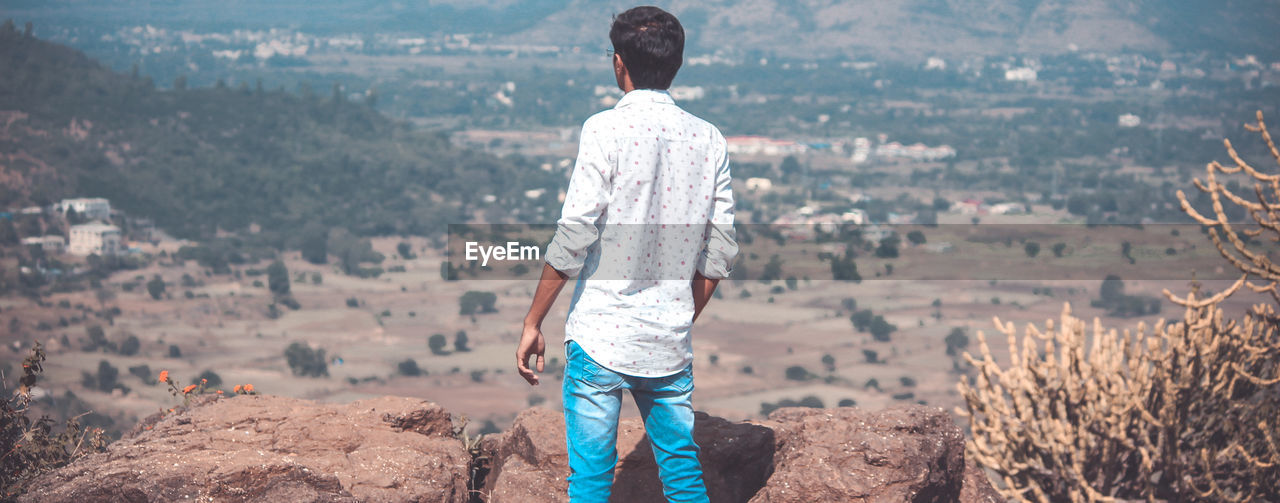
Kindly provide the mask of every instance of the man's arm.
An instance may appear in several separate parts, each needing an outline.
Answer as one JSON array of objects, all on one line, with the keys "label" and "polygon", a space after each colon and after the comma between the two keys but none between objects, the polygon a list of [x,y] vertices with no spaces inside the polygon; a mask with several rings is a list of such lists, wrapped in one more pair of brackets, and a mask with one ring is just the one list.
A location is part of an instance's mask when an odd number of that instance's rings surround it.
[{"label": "man's arm", "polygon": [[717,287],[720,280],[704,277],[700,271],[695,271],[694,279],[692,281],[692,288],[695,310],[693,320],[695,323],[698,317],[712,297]]},{"label": "man's arm", "polygon": [[529,311],[524,320],[522,336],[516,354],[518,372],[532,385],[537,385],[540,379],[527,365],[529,356],[536,355],[536,371],[543,372],[544,365],[545,340],[540,328],[542,323],[568,279],[567,275],[544,263],[543,271]]}]

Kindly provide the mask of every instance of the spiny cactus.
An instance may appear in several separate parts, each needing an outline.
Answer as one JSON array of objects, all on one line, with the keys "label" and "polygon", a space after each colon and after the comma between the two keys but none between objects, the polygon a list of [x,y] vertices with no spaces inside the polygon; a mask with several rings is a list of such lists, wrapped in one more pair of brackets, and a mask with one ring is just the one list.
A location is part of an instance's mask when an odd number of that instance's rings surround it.
[{"label": "spiny cactus", "polygon": [[[1236,167],[1209,163],[1207,181],[1194,183],[1212,199],[1214,215],[1211,219],[1194,210],[1180,190],[1183,210],[1204,226],[1222,255],[1243,273],[1241,278],[1223,292],[1202,298],[1196,288],[1182,298],[1165,291],[1165,296],[1184,309],[1182,319],[1121,331],[1103,328],[1096,318],[1091,330],[1065,306],[1059,323],[1048,321],[1044,329],[1028,325],[1020,340],[1015,326],[995,319],[997,330],[1007,338],[1011,357],[1005,368],[995,361],[983,331],[976,333],[980,358],[962,355],[978,371],[972,382],[962,381],[958,386],[967,408],[956,412],[968,417],[973,437],[968,446],[968,455],[1000,476],[1003,494],[1015,501],[1084,502],[1129,500],[1280,501],[1280,316],[1274,303],[1254,304],[1239,320],[1226,317],[1218,305],[1244,287],[1279,299],[1280,267],[1247,241],[1260,237],[1273,242],[1280,241],[1280,175],[1264,174],[1243,161],[1227,141],[1226,145]],[[1228,192],[1216,175],[1244,172],[1255,181],[1256,203]],[[1258,228],[1235,227],[1227,218],[1222,199],[1246,208]],[[1278,164],[1280,157],[1259,112],[1257,124],[1245,127],[1260,133]]]}]

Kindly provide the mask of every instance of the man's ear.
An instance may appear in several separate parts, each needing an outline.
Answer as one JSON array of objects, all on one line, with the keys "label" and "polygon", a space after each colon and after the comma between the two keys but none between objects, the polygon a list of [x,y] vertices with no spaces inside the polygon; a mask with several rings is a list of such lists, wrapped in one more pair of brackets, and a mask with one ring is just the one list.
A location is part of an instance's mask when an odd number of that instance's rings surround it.
[{"label": "man's ear", "polygon": [[620,56],[616,52],[613,57],[613,65],[617,84],[619,88],[626,92],[630,81],[628,71]]}]

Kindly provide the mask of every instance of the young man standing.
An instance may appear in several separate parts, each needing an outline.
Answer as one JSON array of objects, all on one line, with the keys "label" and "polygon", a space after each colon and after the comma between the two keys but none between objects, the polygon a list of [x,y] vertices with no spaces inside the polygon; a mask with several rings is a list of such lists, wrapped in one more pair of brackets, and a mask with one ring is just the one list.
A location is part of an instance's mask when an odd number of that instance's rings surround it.
[{"label": "young man standing", "polygon": [[733,230],[733,200],[725,139],[714,126],[680,109],[666,91],[682,63],[684,32],[676,17],[656,7],[636,7],[615,17],[610,32],[616,81],[625,94],[614,107],[590,117],[583,125],[579,150],[562,211],[516,354],[518,371],[533,386],[540,382],[527,360],[535,355],[537,372],[544,370],[544,339],[540,325],[567,279],[577,277],[565,329],[566,353],[563,398],[570,469],[569,494],[572,501],[607,502],[617,460],[616,437],[623,389],[629,389],[641,413],[668,501],[708,501],[693,435],[691,326],[713,294],[719,280],[728,276],[738,249]]}]

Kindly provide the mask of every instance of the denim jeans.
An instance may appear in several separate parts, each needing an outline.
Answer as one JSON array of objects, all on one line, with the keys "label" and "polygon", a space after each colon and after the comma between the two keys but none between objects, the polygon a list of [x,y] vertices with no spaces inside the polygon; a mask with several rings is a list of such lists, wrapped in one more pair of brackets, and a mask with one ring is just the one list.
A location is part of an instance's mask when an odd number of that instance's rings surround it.
[{"label": "denim jeans", "polygon": [[569,461],[569,495],[572,502],[604,503],[609,500],[617,457],[616,440],[623,388],[629,389],[641,414],[668,502],[708,502],[698,457],[699,449],[693,438],[694,415],[690,399],[693,389],[692,365],[673,375],[655,378],[636,377],[614,372],[595,362],[573,340],[566,343],[566,364],[563,382],[563,398]]}]

